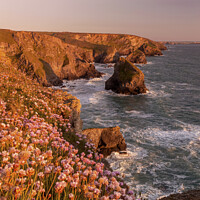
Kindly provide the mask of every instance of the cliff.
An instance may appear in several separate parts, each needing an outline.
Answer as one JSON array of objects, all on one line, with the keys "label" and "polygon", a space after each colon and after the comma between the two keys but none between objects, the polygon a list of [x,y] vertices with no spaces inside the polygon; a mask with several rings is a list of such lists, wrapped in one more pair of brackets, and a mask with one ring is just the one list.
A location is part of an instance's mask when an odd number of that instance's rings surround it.
[{"label": "cliff", "polygon": [[94,65],[90,64],[91,60],[85,61],[83,56],[87,55],[88,58],[91,53],[91,51],[65,43],[58,38],[38,33],[30,32],[18,32],[5,30],[1,30],[0,39],[0,45],[1,53],[7,61],[9,60],[20,69],[37,80],[44,85],[58,85],[62,84],[62,80],[65,79],[71,80],[81,78],[89,78],[100,77],[102,74],[95,69]]},{"label": "cliff", "polygon": [[117,34],[99,34],[69,33],[33,32],[15,31],[0,29],[0,44],[1,58],[11,63],[44,85],[48,86],[51,85],[61,85],[63,79],[71,80],[75,79],[100,77],[102,74],[95,69],[93,62],[108,63],[114,62],[115,63],[119,60],[120,56],[126,55],[129,61],[136,63],[146,63],[146,56],[162,55],[161,51],[167,48],[161,43],[137,36]]},{"label": "cliff", "polygon": [[[116,62],[116,58],[118,54],[120,56],[124,55],[129,56],[132,52],[134,55],[134,53],[138,54],[138,50],[140,50],[147,56],[162,55],[162,50],[166,50],[166,48],[164,44],[160,42],[156,42],[145,38],[133,35],[117,34],[112,34],[80,33],[76,33],[64,32],[56,33],[51,32],[47,33],[43,33],[59,38],[66,43],[81,47],[93,51],[94,61],[97,62],[103,63]],[[137,63],[138,63],[138,59],[137,59],[133,61]],[[145,60],[144,63],[146,62]]]}]

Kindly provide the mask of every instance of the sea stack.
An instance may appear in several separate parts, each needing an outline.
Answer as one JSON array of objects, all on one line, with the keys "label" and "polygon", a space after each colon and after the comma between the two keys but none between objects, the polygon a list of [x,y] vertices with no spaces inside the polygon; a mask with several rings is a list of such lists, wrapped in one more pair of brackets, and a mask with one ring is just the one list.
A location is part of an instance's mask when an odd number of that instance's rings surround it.
[{"label": "sea stack", "polygon": [[144,83],[144,75],[142,71],[135,66],[135,65],[128,61],[124,58],[120,58],[118,62],[115,64],[114,69],[114,74],[106,81],[105,85],[105,89],[107,90],[111,90],[116,93],[132,95],[136,95],[142,93],[146,93],[147,89]]}]

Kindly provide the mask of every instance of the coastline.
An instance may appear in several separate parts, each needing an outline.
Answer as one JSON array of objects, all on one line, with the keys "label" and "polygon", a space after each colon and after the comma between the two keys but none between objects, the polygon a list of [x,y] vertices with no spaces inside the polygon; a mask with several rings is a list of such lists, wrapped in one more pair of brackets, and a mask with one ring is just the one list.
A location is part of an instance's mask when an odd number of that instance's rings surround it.
[{"label": "coastline", "polygon": [[[58,80],[63,80],[66,76],[62,76],[62,72],[54,71],[54,67],[52,69],[53,71],[48,71],[46,67],[53,66],[57,61],[50,62],[48,60],[40,62],[39,63],[35,62],[39,57],[41,52],[44,53],[47,51],[43,49],[40,51],[38,46],[36,47],[32,46],[32,44],[29,46],[25,46],[23,39],[20,43],[22,50],[23,48],[23,53],[17,51],[20,49],[16,49],[16,46],[12,46],[11,44],[5,45],[5,43],[1,43],[0,54],[4,63],[10,63],[14,64],[17,68],[21,68],[27,75],[33,78],[37,79],[38,82],[42,83],[48,87],[50,83],[49,80],[53,80],[52,84],[59,85],[62,83]],[[72,126],[77,133],[81,132],[82,128],[82,121],[80,117],[80,109],[81,107],[80,102],[75,96],[71,95],[71,100],[68,100],[65,102],[71,105],[73,111],[70,120]],[[100,74],[96,72],[94,66],[92,66],[91,69],[92,74],[86,73],[86,76],[79,75],[79,78],[85,78],[87,79]],[[77,57],[73,57],[72,55],[73,59],[83,59],[78,61],[81,66],[84,62],[89,63],[87,66],[91,66],[89,61],[92,61],[86,56],[84,61],[82,55],[78,55]],[[144,43],[140,49],[145,52],[146,56],[151,55],[151,51],[148,53],[149,46]],[[40,69],[46,69],[45,74],[39,70],[39,75],[34,67],[38,64],[44,67]],[[102,63],[106,63],[105,58],[108,60],[111,59],[108,57],[112,54],[111,58],[112,60],[115,53],[111,52],[111,54],[107,54],[103,59]],[[32,53],[36,53],[37,58],[29,57],[27,50],[28,48],[31,49]],[[63,44],[59,38],[54,40],[56,46],[61,43],[61,48]],[[64,56],[64,60],[62,64],[68,65],[68,57]],[[78,76],[70,75],[68,78],[71,80],[78,77]],[[47,41],[44,35],[43,42],[48,45],[48,39]],[[31,33],[33,37],[37,38],[35,34]],[[51,59],[55,59],[55,55],[53,55]],[[133,117],[137,113],[132,113]],[[131,60],[133,55],[129,54],[131,58]],[[33,71],[28,71],[27,69],[31,69]],[[81,50],[80,51],[82,53],[86,53]],[[48,66],[45,62],[49,62]],[[85,69],[87,71],[90,67]],[[34,50],[38,48],[38,51]],[[76,73],[75,71],[71,74]],[[50,36],[46,38],[49,39]],[[20,34],[17,36],[20,37]],[[45,65],[40,64],[42,63]],[[123,49],[126,50],[128,49]],[[66,53],[62,54],[63,55]],[[109,164],[104,164],[107,165]]]}]

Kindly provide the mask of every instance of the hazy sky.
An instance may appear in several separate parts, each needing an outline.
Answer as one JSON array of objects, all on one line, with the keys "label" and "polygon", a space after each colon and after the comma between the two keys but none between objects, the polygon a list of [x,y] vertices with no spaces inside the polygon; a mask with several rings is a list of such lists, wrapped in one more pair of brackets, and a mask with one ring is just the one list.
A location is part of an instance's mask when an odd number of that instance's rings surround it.
[{"label": "hazy sky", "polygon": [[200,41],[200,0],[0,0],[0,28],[4,28],[16,30],[47,31],[60,31],[83,32],[114,33],[119,33],[132,34],[146,37],[155,40],[177,40],[181,41],[185,40],[190,41]]}]

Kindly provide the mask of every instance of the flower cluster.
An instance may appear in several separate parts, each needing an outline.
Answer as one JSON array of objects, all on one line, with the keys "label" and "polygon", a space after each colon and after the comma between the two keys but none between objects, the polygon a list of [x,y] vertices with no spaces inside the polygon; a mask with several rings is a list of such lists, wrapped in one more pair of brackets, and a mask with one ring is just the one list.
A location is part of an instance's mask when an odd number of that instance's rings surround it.
[{"label": "flower cluster", "polygon": [[[103,156],[94,152],[91,144],[87,143],[82,135],[73,133],[70,124],[70,109],[65,103],[68,94],[61,91],[55,91],[49,88],[44,88],[26,77],[25,75],[14,68],[3,66],[0,66],[0,162],[0,199],[18,199],[27,200],[52,199],[57,200],[61,199],[80,200],[99,199],[103,200],[114,199],[135,199],[133,193],[123,187],[123,183],[119,182],[117,178],[119,173],[106,170],[101,160]],[[82,144],[83,148],[78,148]],[[68,140],[71,136],[72,140]]]}]

